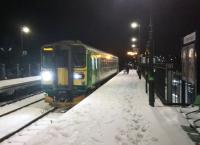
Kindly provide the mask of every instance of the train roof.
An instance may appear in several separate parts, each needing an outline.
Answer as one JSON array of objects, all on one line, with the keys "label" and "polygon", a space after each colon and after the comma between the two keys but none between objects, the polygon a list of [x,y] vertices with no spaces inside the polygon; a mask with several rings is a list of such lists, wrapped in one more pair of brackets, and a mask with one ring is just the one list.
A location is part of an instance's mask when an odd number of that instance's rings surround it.
[{"label": "train roof", "polygon": [[68,49],[76,45],[83,46],[84,46],[84,48],[89,50],[92,51],[99,53],[103,53],[103,54],[112,56],[113,57],[118,58],[118,57],[112,54],[102,51],[90,46],[85,44],[78,40],[77,41],[69,40],[62,40],[64,41],[60,41],[53,43],[43,45],[42,48],[47,47],[56,47],[61,45],[63,46],[62,49]]}]

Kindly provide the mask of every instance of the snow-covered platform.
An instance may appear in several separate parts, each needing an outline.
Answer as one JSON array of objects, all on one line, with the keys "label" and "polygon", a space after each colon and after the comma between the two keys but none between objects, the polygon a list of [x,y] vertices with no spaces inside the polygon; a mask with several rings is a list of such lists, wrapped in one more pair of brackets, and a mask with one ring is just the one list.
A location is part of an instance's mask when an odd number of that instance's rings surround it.
[{"label": "snow-covered platform", "polygon": [[[156,99],[155,107],[153,108],[148,105],[148,96],[145,92],[145,80],[139,80],[135,71],[130,71],[130,74],[126,74],[120,73],[98,89],[92,94],[56,120],[50,122],[52,124],[33,135],[28,134],[23,134],[22,139],[15,143],[26,145],[99,145],[193,145],[197,143],[197,141],[192,141],[190,135],[188,122],[177,112],[175,108],[164,106]],[[10,145],[9,140],[2,143]],[[193,133],[193,135],[199,135],[194,133]]]},{"label": "snow-covered platform", "polygon": [[24,87],[28,85],[32,85],[39,84],[41,79],[41,77],[39,76],[33,76],[33,77],[17,78],[18,79],[3,80],[0,81],[0,93],[2,92],[9,91],[9,89],[16,89],[22,87]]}]

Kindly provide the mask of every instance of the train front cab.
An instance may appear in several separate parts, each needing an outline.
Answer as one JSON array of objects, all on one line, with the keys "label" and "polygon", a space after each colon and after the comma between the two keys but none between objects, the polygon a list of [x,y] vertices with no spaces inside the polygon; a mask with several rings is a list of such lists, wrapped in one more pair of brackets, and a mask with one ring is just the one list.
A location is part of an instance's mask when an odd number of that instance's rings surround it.
[{"label": "train front cab", "polygon": [[86,83],[87,78],[86,71],[87,71],[86,64],[86,60],[85,49],[84,49],[79,46],[68,47],[62,46],[52,46],[48,47],[43,47],[42,50],[42,70],[41,74],[42,78],[42,86],[44,91],[48,94],[46,97],[46,101],[55,106],[64,106],[72,104],[72,105],[75,104],[84,98],[84,96],[78,96],[84,91],[85,91],[86,86],[87,82]]}]

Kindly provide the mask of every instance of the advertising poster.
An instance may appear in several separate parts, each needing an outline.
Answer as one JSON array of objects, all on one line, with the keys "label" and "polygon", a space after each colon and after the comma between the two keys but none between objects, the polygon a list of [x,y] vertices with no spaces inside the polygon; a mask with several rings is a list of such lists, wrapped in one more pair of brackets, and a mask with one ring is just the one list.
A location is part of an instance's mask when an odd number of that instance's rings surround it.
[{"label": "advertising poster", "polygon": [[188,51],[187,47],[188,46],[184,47],[183,46],[181,54],[182,64],[182,80],[187,81],[188,67],[187,63],[188,57]]},{"label": "advertising poster", "polygon": [[194,44],[192,44],[188,46],[188,82],[192,84],[193,85],[195,84],[196,76],[196,54]]}]

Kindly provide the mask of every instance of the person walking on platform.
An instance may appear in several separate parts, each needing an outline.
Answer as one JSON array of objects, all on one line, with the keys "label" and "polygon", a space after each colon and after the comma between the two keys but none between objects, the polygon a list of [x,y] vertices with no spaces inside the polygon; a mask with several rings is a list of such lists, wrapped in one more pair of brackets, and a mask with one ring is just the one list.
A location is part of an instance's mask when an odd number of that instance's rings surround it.
[{"label": "person walking on platform", "polygon": [[124,73],[129,74],[129,66],[130,65],[126,64],[124,66]]},{"label": "person walking on platform", "polygon": [[139,77],[140,81],[141,79],[141,70],[139,65],[137,68],[137,73]]},{"label": "person walking on platform", "polygon": [[128,75],[129,73],[129,65],[127,63],[126,67],[126,71]]}]

